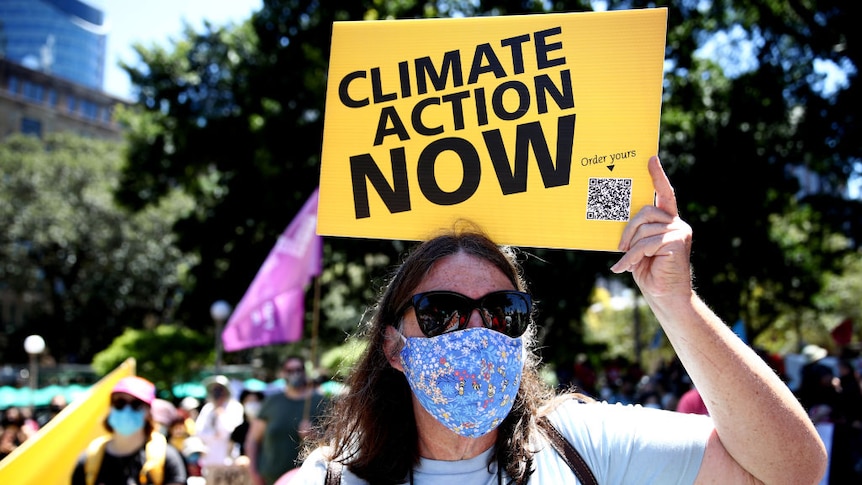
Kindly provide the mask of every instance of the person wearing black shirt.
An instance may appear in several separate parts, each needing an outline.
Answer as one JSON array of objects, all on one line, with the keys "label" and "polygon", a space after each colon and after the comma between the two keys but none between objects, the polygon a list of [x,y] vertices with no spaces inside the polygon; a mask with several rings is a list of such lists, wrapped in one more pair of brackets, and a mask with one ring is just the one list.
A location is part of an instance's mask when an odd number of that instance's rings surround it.
[{"label": "person wearing black shirt", "polygon": [[165,437],[155,430],[150,406],[155,398],[155,386],[145,379],[131,375],[120,380],[112,390],[110,410],[103,425],[110,434],[94,440],[79,458],[71,478],[71,485],[149,485],[157,483],[164,485],[185,485],[187,476],[185,463],[179,451],[168,443]]},{"label": "person wearing black shirt", "polygon": [[240,456],[246,456],[245,451],[245,441],[250,425],[251,420],[256,418],[265,396],[262,392],[245,389],[241,393],[239,399],[243,406],[244,410],[243,422],[235,428],[231,435],[231,440],[235,443],[239,445]]}]

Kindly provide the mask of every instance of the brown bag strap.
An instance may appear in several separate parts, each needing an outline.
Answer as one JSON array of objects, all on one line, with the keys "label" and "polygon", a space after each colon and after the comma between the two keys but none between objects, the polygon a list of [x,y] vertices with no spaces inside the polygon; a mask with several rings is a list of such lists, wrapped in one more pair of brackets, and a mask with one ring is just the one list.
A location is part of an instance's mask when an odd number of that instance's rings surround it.
[{"label": "brown bag strap", "polygon": [[537,418],[537,423],[543,430],[548,438],[550,443],[563,459],[574,473],[579,482],[584,485],[599,485],[590,468],[580,454],[571,444],[553,425],[545,416]]},{"label": "brown bag strap", "polygon": [[334,460],[330,460],[327,465],[327,471],[325,481],[325,485],[340,485],[341,481],[342,470],[343,464]]}]

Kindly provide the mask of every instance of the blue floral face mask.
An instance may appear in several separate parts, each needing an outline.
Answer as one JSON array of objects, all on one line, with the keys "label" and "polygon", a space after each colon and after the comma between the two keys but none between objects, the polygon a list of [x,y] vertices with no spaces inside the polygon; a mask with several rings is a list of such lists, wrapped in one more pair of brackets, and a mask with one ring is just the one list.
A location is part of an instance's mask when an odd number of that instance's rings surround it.
[{"label": "blue floral face mask", "polygon": [[462,436],[473,438],[482,436],[495,429],[509,413],[520,385],[524,362],[524,349],[522,337],[512,338],[488,328],[472,328],[450,332],[432,338],[418,337],[404,337],[405,343],[400,355],[405,374],[412,390],[424,409],[450,430]]},{"label": "blue floral face mask", "polygon": [[146,413],[145,409],[135,410],[129,405],[127,405],[120,410],[112,408],[108,417],[108,424],[113,428],[115,432],[121,435],[128,436],[137,432],[143,428],[145,423]]}]

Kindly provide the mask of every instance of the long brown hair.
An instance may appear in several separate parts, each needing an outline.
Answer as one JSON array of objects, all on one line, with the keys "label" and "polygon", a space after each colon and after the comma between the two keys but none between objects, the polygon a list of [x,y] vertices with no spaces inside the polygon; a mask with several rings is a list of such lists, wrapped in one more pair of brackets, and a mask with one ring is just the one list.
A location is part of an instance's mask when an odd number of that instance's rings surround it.
[{"label": "long brown hair", "polygon": [[[313,447],[325,445],[332,446],[331,458],[343,463],[355,475],[373,484],[389,484],[404,483],[411,469],[419,463],[418,435],[413,412],[411,390],[405,376],[389,364],[384,345],[388,326],[397,325],[400,317],[398,313],[436,262],[447,256],[462,252],[489,262],[505,274],[516,289],[524,291],[526,286],[514,249],[499,246],[474,226],[460,228],[426,241],[414,249],[391,277],[364,329],[369,341],[367,348],[347,379],[348,391],[335,400],[324,422],[324,435]],[[535,330],[532,324],[524,337],[527,353],[521,384],[511,411],[498,429],[495,452],[488,467],[495,461],[499,462],[514,483],[523,484],[527,482],[532,469],[532,454],[529,443],[535,429],[534,418],[541,405],[553,397],[553,390],[542,382],[537,372],[538,360],[533,349]]]}]

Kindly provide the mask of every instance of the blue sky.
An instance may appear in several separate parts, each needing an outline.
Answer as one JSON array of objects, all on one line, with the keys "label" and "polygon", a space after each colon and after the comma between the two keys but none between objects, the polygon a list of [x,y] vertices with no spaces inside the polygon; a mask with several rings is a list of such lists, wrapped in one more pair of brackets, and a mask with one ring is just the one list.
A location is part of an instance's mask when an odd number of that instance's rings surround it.
[{"label": "blue sky", "polygon": [[87,2],[102,9],[105,13],[109,28],[105,80],[105,89],[108,93],[127,99],[131,99],[131,85],[127,75],[118,66],[119,61],[136,62],[138,58],[131,47],[133,43],[140,42],[147,46],[155,44],[168,46],[171,39],[180,39],[184,21],[200,31],[205,19],[217,25],[236,24],[245,20],[262,7],[262,0],[152,0],[142,1],[120,0],[87,0]]}]

